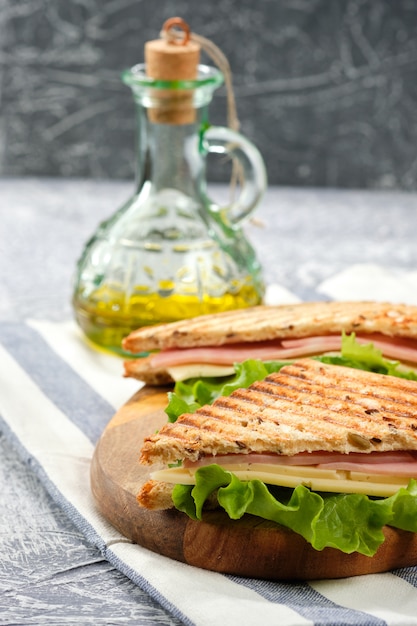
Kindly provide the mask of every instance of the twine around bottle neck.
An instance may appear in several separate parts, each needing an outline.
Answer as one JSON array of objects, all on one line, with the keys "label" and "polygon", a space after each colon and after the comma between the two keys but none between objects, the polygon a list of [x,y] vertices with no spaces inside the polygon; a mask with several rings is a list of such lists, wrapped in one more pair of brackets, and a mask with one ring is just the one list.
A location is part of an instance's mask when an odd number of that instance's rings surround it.
[{"label": "twine around bottle neck", "polygon": [[[229,128],[235,131],[239,131],[240,123],[237,114],[237,109],[234,95],[232,77],[232,72],[227,58],[217,45],[210,40],[191,31],[188,38],[200,45],[204,52],[208,55],[223,74],[227,96],[227,121]],[[168,42],[172,43],[174,42],[179,43],[183,41],[184,34],[172,28],[168,28],[161,31],[160,36]]]},{"label": "twine around bottle neck", "polygon": [[[240,127],[233,87],[232,72],[230,65],[227,58],[220,48],[209,39],[191,31],[187,23],[181,18],[174,17],[166,21],[160,34],[161,38],[168,43],[180,45],[184,45],[190,40],[199,45],[223,74],[226,89],[227,103],[227,125],[233,131],[238,132]],[[244,179],[242,167],[239,161],[232,156],[232,169],[230,183],[229,187],[230,191],[230,203],[234,202],[236,191],[238,185],[243,185]]]}]

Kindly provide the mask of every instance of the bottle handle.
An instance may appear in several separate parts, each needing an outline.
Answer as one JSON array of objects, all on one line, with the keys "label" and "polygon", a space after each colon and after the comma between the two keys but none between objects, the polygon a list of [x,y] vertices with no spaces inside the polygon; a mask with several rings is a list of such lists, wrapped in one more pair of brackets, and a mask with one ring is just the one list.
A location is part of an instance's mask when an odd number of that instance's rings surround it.
[{"label": "bottle handle", "polygon": [[259,150],[247,139],[239,133],[228,128],[217,126],[211,126],[204,132],[204,142],[208,152],[223,155],[227,155],[237,160],[237,165],[240,166],[243,177],[239,196],[227,206],[218,208],[222,215],[222,219],[230,226],[235,226],[250,216],[259,202],[267,186],[267,178],[265,165]]}]

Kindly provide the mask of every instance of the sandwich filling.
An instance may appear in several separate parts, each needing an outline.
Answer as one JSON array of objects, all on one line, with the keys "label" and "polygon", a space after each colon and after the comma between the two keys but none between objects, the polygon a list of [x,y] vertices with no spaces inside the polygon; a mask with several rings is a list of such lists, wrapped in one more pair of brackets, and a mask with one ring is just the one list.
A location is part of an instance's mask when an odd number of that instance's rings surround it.
[{"label": "sandwich filling", "polygon": [[290,457],[268,454],[236,454],[217,457],[204,457],[197,462],[184,461],[181,467],[164,469],[151,473],[151,479],[175,484],[192,485],[196,483],[196,470],[216,463],[224,470],[232,472],[241,480],[259,480],[267,484],[293,488],[301,484],[315,491],[354,493],[361,493],[373,496],[390,496],[402,487],[407,487],[411,478],[417,478],[417,451],[398,451],[396,452],[372,452],[368,454],[359,453],[339,454],[326,452],[300,453]]},{"label": "sandwich filling", "polygon": [[[186,364],[201,364],[232,365],[237,362],[241,362],[247,359],[274,360],[284,360],[297,358],[314,354],[319,354],[341,350],[341,334],[337,335],[317,336],[300,338],[247,343],[232,344],[220,346],[174,349],[168,349],[152,355],[151,362],[153,366],[168,368]],[[357,343],[364,344],[372,343],[376,349],[380,350],[385,357],[417,364],[417,341],[386,337],[377,333],[365,336],[356,335]]]},{"label": "sandwich filling", "polygon": [[[247,343],[232,344],[220,346],[191,348],[173,349],[164,350],[149,357],[149,368],[165,368],[175,382],[197,376],[227,376],[233,373],[233,364],[249,359],[254,359],[266,361],[275,360],[288,360],[313,355],[319,355],[340,352],[342,344],[342,335],[326,335],[300,338]],[[417,364],[417,341],[386,337],[381,334],[374,333],[366,336],[362,335],[356,336],[356,341],[362,345],[372,343],[375,348],[381,351],[384,357],[412,364]]]}]

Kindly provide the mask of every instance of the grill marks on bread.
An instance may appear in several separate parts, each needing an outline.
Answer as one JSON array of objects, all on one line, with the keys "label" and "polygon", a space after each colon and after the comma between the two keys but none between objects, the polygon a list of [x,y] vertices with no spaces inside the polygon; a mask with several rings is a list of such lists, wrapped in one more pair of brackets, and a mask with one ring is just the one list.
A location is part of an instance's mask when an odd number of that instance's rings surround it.
[{"label": "grill marks on bread", "polygon": [[293,455],[300,452],[325,450],[343,453],[417,449],[417,383],[389,376],[385,376],[339,366],[327,365],[311,359],[303,359],[260,381],[256,382],[247,389],[238,389],[228,397],[218,398],[213,404],[202,407],[196,413],[183,415],[173,424],[166,424],[157,435],[148,438],[143,447],[141,460],[145,463],[161,462],[168,463],[181,459],[197,460],[200,456],[251,452]]},{"label": "grill marks on bread", "polygon": [[343,332],[372,333],[376,332],[391,336],[417,338],[417,306],[370,302],[306,302],[292,305],[260,306],[197,317],[172,323],[142,328],[132,332],[123,342],[124,349],[133,352],[173,348],[182,348],[204,346],[215,346],[246,341],[252,342],[291,337],[291,338],[334,334]]}]

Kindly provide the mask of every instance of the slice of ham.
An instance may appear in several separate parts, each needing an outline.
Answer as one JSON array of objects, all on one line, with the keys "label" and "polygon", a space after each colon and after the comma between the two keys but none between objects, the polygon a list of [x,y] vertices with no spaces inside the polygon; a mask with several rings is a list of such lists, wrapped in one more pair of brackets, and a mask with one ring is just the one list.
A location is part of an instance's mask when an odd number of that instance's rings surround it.
[{"label": "slice of ham", "polygon": [[[362,344],[372,343],[376,349],[379,349],[386,357],[403,361],[417,363],[417,340],[389,337],[379,334],[371,334],[367,336],[357,335],[356,340]],[[312,350],[319,350],[322,352],[335,350],[339,350],[341,346],[341,337],[333,335],[321,337],[314,337],[286,340],[282,340],[281,345],[287,349],[303,349],[310,354]]]},{"label": "slice of ham", "polygon": [[[272,360],[286,360],[305,356],[318,355],[328,352],[339,351],[341,347],[341,335],[329,335],[315,337],[247,343],[228,344],[222,346],[165,350],[151,356],[152,367],[165,368],[174,367],[178,365],[202,363],[229,365],[249,359]],[[417,363],[417,341],[399,338],[393,338],[378,334],[356,336],[358,342],[364,344],[371,343],[382,352],[385,357],[411,363]]]},{"label": "slice of ham", "polygon": [[311,466],[323,469],[336,469],[381,475],[417,477],[417,452],[411,451],[380,452],[343,454],[318,451],[314,453],[301,453],[290,457],[276,454],[233,454],[222,456],[204,457],[197,462],[184,461],[182,465],[186,468],[194,469],[215,463],[222,466],[228,466],[242,464],[266,464],[279,466]]},{"label": "slice of ham", "polygon": [[177,365],[200,363],[229,365],[249,359],[274,360],[280,360],[294,358],[305,352],[301,349],[283,348],[280,341],[273,342],[258,342],[253,345],[247,343],[205,348],[171,349],[157,353],[152,358],[152,365],[156,367],[173,367]]}]

